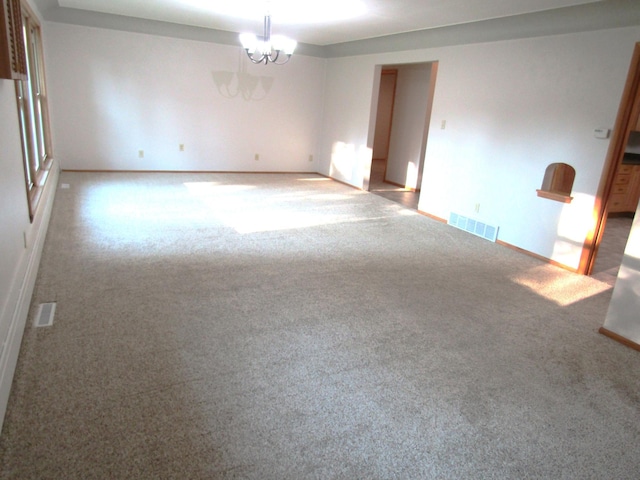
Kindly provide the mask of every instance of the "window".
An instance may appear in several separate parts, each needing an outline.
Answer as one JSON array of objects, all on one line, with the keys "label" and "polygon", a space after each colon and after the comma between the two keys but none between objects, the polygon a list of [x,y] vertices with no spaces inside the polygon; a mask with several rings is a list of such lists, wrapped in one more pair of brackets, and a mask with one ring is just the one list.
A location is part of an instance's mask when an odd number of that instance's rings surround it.
[{"label": "window", "polygon": [[29,213],[32,221],[52,162],[47,100],[45,84],[41,37],[40,27],[35,17],[26,6],[22,4],[22,31],[26,62],[27,75],[25,80],[16,80],[16,89],[19,121],[22,140],[26,185],[29,204]]}]

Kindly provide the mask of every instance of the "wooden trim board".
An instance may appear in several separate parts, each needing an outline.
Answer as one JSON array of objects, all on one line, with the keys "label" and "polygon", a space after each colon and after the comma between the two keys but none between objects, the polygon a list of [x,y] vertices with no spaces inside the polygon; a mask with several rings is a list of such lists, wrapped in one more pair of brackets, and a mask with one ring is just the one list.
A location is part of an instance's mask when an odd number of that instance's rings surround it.
[{"label": "wooden trim board", "polygon": [[604,327],[599,328],[599,333],[608,337],[615,341],[616,341],[626,346],[635,350],[640,351],[640,344],[634,342],[616,333],[609,330]]}]

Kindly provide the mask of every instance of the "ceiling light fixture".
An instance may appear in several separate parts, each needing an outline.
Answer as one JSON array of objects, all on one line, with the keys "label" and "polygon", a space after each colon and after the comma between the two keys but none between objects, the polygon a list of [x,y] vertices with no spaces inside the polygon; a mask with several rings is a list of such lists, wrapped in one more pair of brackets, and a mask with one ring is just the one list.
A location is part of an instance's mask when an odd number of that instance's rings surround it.
[{"label": "ceiling light fixture", "polygon": [[272,63],[280,65],[287,63],[290,59],[296,47],[297,42],[281,35],[271,35],[271,16],[267,14],[264,18],[264,34],[261,38],[249,33],[244,33],[240,35],[240,41],[248,56],[252,63],[258,64],[263,63],[265,64]]}]

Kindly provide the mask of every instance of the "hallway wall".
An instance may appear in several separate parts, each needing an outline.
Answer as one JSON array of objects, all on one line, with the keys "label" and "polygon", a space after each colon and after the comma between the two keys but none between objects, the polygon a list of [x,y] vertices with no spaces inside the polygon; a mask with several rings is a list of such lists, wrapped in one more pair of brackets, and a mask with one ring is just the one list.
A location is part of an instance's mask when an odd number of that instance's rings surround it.
[{"label": "hallway wall", "polygon": [[[54,23],[49,23],[45,32],[46,54],[55,150],[63,168],[105,170],[316,171],[318,132],[321,127],[325,59],[296,55],[288,64],[281,66],[253,65],[239,47],[135,33]],[[144,150],[144,158],[139,157],[139,150]]]}]

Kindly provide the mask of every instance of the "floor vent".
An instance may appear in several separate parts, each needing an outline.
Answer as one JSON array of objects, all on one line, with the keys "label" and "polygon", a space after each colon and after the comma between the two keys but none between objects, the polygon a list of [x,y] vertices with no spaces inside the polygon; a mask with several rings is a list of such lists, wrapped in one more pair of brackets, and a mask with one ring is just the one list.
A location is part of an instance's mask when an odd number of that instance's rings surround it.
[{"label": "floor vent", "polygon": [[495,242],[498,234],[498,227],[490,225],[452,212],[449,218],[448,224],[485,239]]},{"label": "floor vent", "polygon": [[56,306],[55,301],[50,303],[44,303],[40,304],[37,316],[36,315],[35,327],[42,327],[51,326],[53,323]]}]

